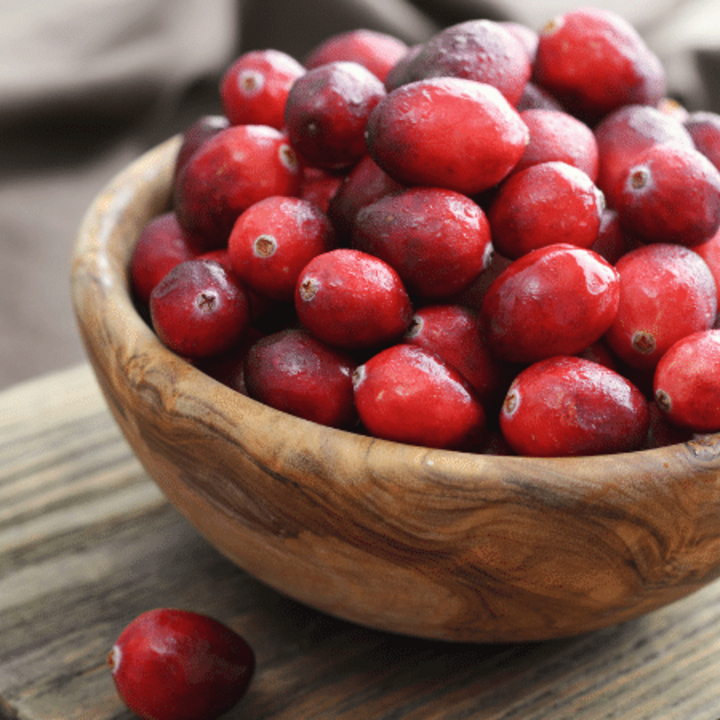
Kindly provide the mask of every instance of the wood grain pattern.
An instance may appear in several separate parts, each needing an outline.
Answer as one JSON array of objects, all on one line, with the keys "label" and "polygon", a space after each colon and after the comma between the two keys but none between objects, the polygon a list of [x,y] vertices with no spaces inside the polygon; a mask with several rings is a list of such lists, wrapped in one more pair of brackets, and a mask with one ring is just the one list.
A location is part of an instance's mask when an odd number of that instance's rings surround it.
[{"label": "wood grain pattern", "polygon": [[32,381],[0,394],[0,719],[5,720],[133,720],[116,695],[104,658],[123,627],[138,614],[153,607],[174,606],[205,612],[227,623],[248,637],[258,657],[257,673],[247,697],[223,720],[652,720],[716,720],[720,715],[720,582],[713,583],[689,597],[636,620],[573,638],[534,643],[479,645],[416,639],[368,629],[320,613],[273,591],[224,558],[171,507],[142,468],[111,417],[88,365]]},{"label": "wood grain pattern", "polygon": [[720,434],[699,441],[641,453],[576,459],[537,459],[470,455],[400,445],[322,427],[267,408],[218,384],[164,349],[134,310],[127,291],[126,268],[132,245],[145,221],[168,207],[170,175],[178,143],[177,137],[144,156],[113,181],[88,212],[78,235],[72,274],[74,304],[88,355],[113,414],[144,467],[176,508],[226,556],[260,580],[317,609],[377,629],[451,641],[506,642],[569,636],[625,621],[694,592],[717,577],[720,567]]}]

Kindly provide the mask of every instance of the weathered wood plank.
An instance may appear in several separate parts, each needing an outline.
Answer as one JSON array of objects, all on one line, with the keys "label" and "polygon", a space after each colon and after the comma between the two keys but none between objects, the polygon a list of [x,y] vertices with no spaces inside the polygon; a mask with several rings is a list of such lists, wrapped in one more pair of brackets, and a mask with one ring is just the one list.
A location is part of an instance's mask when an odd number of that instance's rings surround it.
[{"label": "weathered wood plank", "polygon": [[259,583],[221,556],[170,507],[133,456],[106,409],[87,365],[14,387],[0,395],[0,720],[131,720],[116,696],[105,660],[108,649],[125,624],[141,611],[161,605],[183,607],[211,614],[244,634],[258,653],[258,673],[247,697],[227,718],[261,720],[559,720],[716,720],[720,715],[720,582],[640,620],[568,640],[512,645],[462,645],[405,638],[362,628],[308,609]]}]

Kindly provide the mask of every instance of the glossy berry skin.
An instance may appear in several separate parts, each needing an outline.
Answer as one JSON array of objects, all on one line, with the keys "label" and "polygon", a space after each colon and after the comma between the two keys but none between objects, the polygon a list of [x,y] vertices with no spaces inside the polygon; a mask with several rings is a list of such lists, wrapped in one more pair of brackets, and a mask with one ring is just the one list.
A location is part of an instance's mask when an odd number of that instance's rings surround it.
[{"label": "glossy berry skin", "polygon": [[154,217],[143,229],[134,248],[130,263],[130,281],[135,298],[143,304],[149,303],[150,295],[154,288],[173,267],[196,256],[198,251],[182,230],[173,211]]},{"label": "glossy berry skin", "polygon": [[298,279],[295,296],[295,305],[299,321],[319,339],[333,346],[346,349],[370,348],[387,344],[401,337],[409,325],[413,311],[409,296],[397,272],[381,259],[354,249],[340,248],[317,256],[304,268]]},{"label": "glossy berry skin", "polygon": [[622,255],[641,244],[633,239],[621,228],[617,211],[606,206],[602,214],[597,238],[590,249],[597,253],[611,264],[615,265]]},{"label": "glossy berry skin", "polygon": [[615,265],[620,277],[620,302],[617,315],[605,337],[612,350],[631,367],[652,372],[662,356],[676,341],[689,334],[711,328],[715,320],[717,309],[717,291],[711,272],[701,257],[691,250],[675,244],[654,244],[640,247],[625,254]]},{"label": "glossy berry skin", "polygon": [[254,125],[266,125],[281,130],[284,125],[284,116],[286,100],[291,87],[295,80],[305,73],[305,68],[290,55],[275,49],[263,49],[245,52],[228,66],[222,77],[219,90],[223,113],[233,125],[249,124]]},{"label": "glossy berry skin", "polygon": [[481,312],[491,350],[496,356],[509,362],[528,364],[557,355],[573,355],[581,352],[602,337],[616,318],[620,297],[619,275],[616,270],[593,251],[564,244],[556,244],[533,251],[516,260],[499,275],[488,289],[482,301]]},{"label": "glossy berry skin", "polygon": [[194,122],[183,134],[183,138],[178,153],[174,170],[174,182],[176,182],[177,177],[189,159],[204,142],[226,128],[230,126],[229,120],[223,115],[203,115]]},{"label": "glossy berry skin", "polygon": [[255,657],[252,649],[242,637],[223,624],[202,614],[176,609],[156,609],[141,614],[123,630],[114,645],[108,659],[117,691],[129,709],[143,720],[215,720],[237,704],[246,693],[255,671]]},{"label": "glossy berry skin", "polygon": [[702,257],[708,266],[715,281],[717,292],[718,307],[720,310],[720,229],[713,237],[701,244],[693,246],[692,250]]},{"label": "glossy berry skin", "polygon": [[715,329],[692,334],[676,342],[663,356],[657,366],[654,377],[655,402],[669,422],[678,427],[698,433],[712,433],[720,431],[720,330]]},{"label": "glossy berry skin", "polygon": [[345,176],[342,174],[337,174],[317,168],[306,167],[304,171],[303,178],[299,192],[299,197],[305,200],[315,203],[323,212],[327,213],[332,199],[339,189]]},{"label": "glossy berry skin", "polygon": [[636,157],[652,145],[664,143],[674,143],[688,149],[693,149],[693,142],[689,133],[680,121],[655,107],[634,104],[622,107],[606,116],[594,129],[599,157],[599,170],[596,183],[605,195],[608,206],[615,208],[617,203],[618,184],[621,178],[634,163]]},{"label": "glossy berry skin", "polygon": [[457,370],[471,386],[487,411],[498,409],[510,382],[505,364],[499,362],[491,353],[484,339],[484,332],[477,312],[461,305],[427,305],[416,310],[409,327],[403,338],[403,342],[426,349],[438,356],[447,364]]},{"label": "glossy berry skin", "polygon": [[488,211],[493,246],[500,254],[512,259],[518,258],[537,248],[559,243],[565,243],[588,249],[597,240],[605,198],[585,172],[563,162],[553,161],[533,165],[511,176],[503,182]]},{"label": "glossy berry skin", "polygon": [[446,298],[468,287],[486,267],[491,249],[490,226],[482,209],[468,197],[451,190],[421,187],[408,189],[400,193],[386,196],[360,210],[354,223],[351,246],[382,259],[396,270],[411,296],[426,299]]},{"label": "glossy berry skin", "polygon": [[720,170],[720,114],[707,111],[698,111],[689,114],[682,122],[690,135],[696,148],[712,162],[714,166]]},{"label": "glossy berry skin", "polygon": [[333,248],[335,244],[334,230],[325,213],[316,205],[308,201],[293,197],[273,196],[255,204],[243,212],[237,220],[230,235],[228,249],[233,271],[248,288],[261,295],[278,301],[293,301],[298,276],[307,263],[314,257]]},{"label": "glossy berry skin", "polygon": [[354,404],[352,377],[356,364],[351,355],[331,347],[314,337],[304,329],[289,328],[261,339],[250,348],[245,358],[244,373],[245,382],[249,396],[271,407],[320,424],[341,429],[350,429],[356,423],[357,417]]},{"label": "glossy berry skin", "polygon": [[174,205],[181,227],[192,236],[201,238],[207,250],[225,246],[235,221],[243,211],[259,200],[275,195],[296,196],[299,192],[303,169],[285,135],[277,129],[262,125],[240,125],[229,127],[210,138],[195,152],[179,175],[174,190]]},{"label": "glossy berry skin", "polygon": [[507,176],[521,157],[529,138],[528,130],[518,114],[497,89],[490,85],[460,78],[442,77],[406,84],[388,94],[373,111],[368,122],[368,150],[375,161],[388,175],[401,184],[443,187],[472,196],[493,186]]},{"label": "glossy berry skin", "polygon": [[621,225],[636,237],[648,243],[675,243],[691,247],[707,240],[720,229],[720,172],[706,157],[696,150],[682,148],[672,144],[656,144],[636,156],[634,162],[620,178],[617,188],[617,209]]},{"label": "glossy berry skin", "polygon": [[445,449],[465,449],[478,444],[484,432],[486,420],[483,407],[461,375],[435,355],[420,347],[400,343],[385,349],[358,367],[354,374],[355,401],[362,424],[373,436],[393,441]]},{"label": "glossy berry skin", "polygon": [[650,50],[637,32],[624,18],[610,11],[593,8],[579,8],[558,16],[549,22],[540,32],[533,77],[535,81],[558,98],[567,111],[592,125],[609,113],[621,106],[631,104],[656,105],[665,94],[666,83],[663,67],[655,54]]},{"label": "glossy berry skin", "polygon": [[507,442],[518,455],[543,457],[580,456],[636,451],[645,441],[649,424],[649,409],[645,397],[632,383],[616,372],[600,364],[579,357],[557,356],[531,365],[519,373],[509,388],[500,416],[500,428]]},{"label": "glossy berry skin", "polygon": [[598,176],[599,162],[597,143],[593,131],[584,123],[565,112],[541,109],[521,111],[520,116],[529,129],[529,142],[520,160],[513,169],[513,174],[538,163],[553,161],[561,161],[582,170],[594,183]]},{"label": "glossy berry skin", "polygon": [[153,291],[150,298],[150,310],[153,328],[162,342],[168,347],[183,357],[198,358],[213,356],[227,351],[241,341],[249,325],[250,319],[250,308],[248,295],[243,285],[219,263],[211,260],[192,259],[182,263],[169,272]]},{"label": "glossy berry skin", "polygon": [[355,62],[337,61],[309,70],[293,84],[287,99],[285,110],[285,122],[289,138],[293,146],[308,165],[330,170],[343,170],[351,167],[366,154],[365,130],[368,118],[373,109],[386,94],[383,83],[368,69]]},{"label": "glossy berry skin", "polygon": [[355,62],[365,67],[384,82],[389,72],[408,50],[407,44],[393,35],[364,28],[359,28],[335,34],[326,39],[314,48],[305,58],[304,65],[308,70],[336,61],[350,61]]},{"label": "glossy berry skin", "polygon": [[406,75],[408,82],[440,77],[462,78],[488,84],[496,88],[513,107],[517,104],[531,75],[531,63],[526,46],[503,24],[487,19],[474,19],[455,24],[442,30],[428,40],[410,63]]}]

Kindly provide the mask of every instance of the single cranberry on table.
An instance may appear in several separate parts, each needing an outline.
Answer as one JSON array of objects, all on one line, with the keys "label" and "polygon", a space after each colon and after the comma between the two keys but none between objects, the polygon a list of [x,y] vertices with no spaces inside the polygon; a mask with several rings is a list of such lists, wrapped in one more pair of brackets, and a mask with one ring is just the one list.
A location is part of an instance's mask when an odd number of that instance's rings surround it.
[{"label": "single cranberry on table", "polygon": [[298,275],[312,258],[335,247],[335,234],[327,215],[316,205],[309,201],[294,197],[274,196],[260,201],[243,212],[236,221],[229,238],[228,249],[233,271],[248,288],[260,295],[279,301],[293,301]]},{"label": "single cranberry on table", "polygon": [[312,49],[303,62],[308,70],[336,61],[353,61],[365,67],[384,82],[389,72],[409,49],[406,43],[394,35],[364,28],[334,34]]},{"label": "single cranberry on table", "polygon": [[720,330],[711,329],[686,336],[672,345],[659,361],[654,376],[655,401],[669,422],[678,427],[697,433],[709,433],[720,432]]},{"label": "single cranberry on table", "polygon": [[662,356],[676,341],[689,334],[712,328],[717,312],[717,289],[711,272],[704,260],[694,251],[677,244],[651,244],[634,249],[619,259],[615,266],[620,278],[620,301],[616,317],[605,335],[605,339],[615,354],[632,367],[651,372]]},{"label": "single cranberry on table", "polygon": [[515,259],[541,247],[561,243],[588,248],[596,242],[605,205],[603,195],[585,172],[564,162],[552,161],[532,165],[521,171],[513,174],[502,183],[488,211],[493,247],[503,256]]},{"label": "single cranberry on table", "polygon": [[250,304],[247,292],[241,283],[219,263],[211,260],[191,259],[174,267],[155,288],[150,296],[150,311],[153,328],[162,342],[178,354],[187,358],[202,358],[220,354],[229,350],[241,341],[250,324]]},{"label": "single cranberry on table", "polygon": [[350,354],[329,346],[316,338],[303,328],[289,328],[260,339],[248,350],[244,365],[244,380],[250,397],[276,409],[326,426],[343,429],[350,429],[356,424],[357,418],[354,402],[352,374],[357,364]]},{"label": "single cranberry on table", "polygon": [[308,165],[330,170],[349,169],[366,154],[365,130],[369,115],[386,93],[383,83],[369,70],[358,63],[339,61],[313,68],[295,81],[288,96],[285,108],[285,122],[289,139],[303,160]]},{"label": "single cranberry on table", "polygon": [[720,171],[703,155],[695,149],[687,149],[671,144],[655,144],[635,157],[633,163],[620,178],[616,190],[616,206],[621,226],[634,236],[647,243],[674,243],[691,247],[710,239],[720,228]]},{"label": "single cranberry on table", "polygon": [[486,420],[484,408],[469,385],[459,373],[434,354],[418,346],[406,344],[397,344],[389,347],[375,355],[357,368],[354,374],[355,402],[362,424],[373,436],[384,439],[442,449],[469,449],[479,446],[485,432]]},{"label": "single cranberry on table", "polygon": [[274,49],[262,49],[245,52],[229,65],[222,76],[219,91],[224,114],[232,125],[250,124],[270,126],[280,130],[284,127],[284,114],[287,97],[291,87],[295,80],[305,73],[305,68],[296,59],[284,52]]},{"label": "single cranberry on table", "polygon": [[297,196],[302,178],[302,167],[286,136],[280,130],[264,125],[240,125],[229,127],[210,138],[194,153],[180,173],[174,186],[174,205],[181,227],[194,238],[200,238],[208,250],[225,246],[237,217],[255,202],[274,195]]},{"label": "single cranberry on table", "polygon": [[411,61],[406,71],[406,79],[410,82],[440,77],[462,78],[488,84],[496,88],[513,107],[517,104],[531,75],[531,61],[525,44],[518,39],[515,34],[501,23],[486,19],[474,19],[452,25],[442,30],[425,42],[421,49]]},{"label": "single cranberry on table", "polygon": [[253,678],[256,663],[254,652],[244,638],[227,626],[203,614],[172,608],[159,608],[141,614],[124,629],[113,646],[108,661],[118,693],[129,709],[143,720],[215,720],[239,703],[246,693]]},{"label": "single cranberry on table", "polygon": [[361,209],[356,217],[352,233],[352,247],[382,259],[395,269],[412,297],[435,300],[449,297],[472,284],[487,266],[492,249],[489,223],[482,209],[468,197],[454,191],[440,188],[419,187],[383,197]]},{"label": "single cranberry on table", "polygon": [[306,265],[298,279],[295,295],[295,308],[300,322],[317,338],[333,346],[346,349],[365,349],[391,343],[402,336],[411,321],[413,310],[408,293],[396,271],[384,261],[366,253],[351,248],[340,248],[317,256]]},{"label": "single cranberry on table", "polygon": [[517,112],[496,88],[488,84],[462,78],[440,77],[406,84],[391,92],[379,102],[368,120],[367,133],[368,150],[373,159],[391,178],[404,185],[423,185],[446,188],[472,196],[490,188],[505,178],[520,159],[529,140],[528,129]]},{"label": "single cranberry on table", "polygon": [[500,428],[509,445],[520,455],[548,457],[593,455],[635,451],[643,445],[649,425],[649,411],[647,401],[639,389],[621,375],[603,365],[581,358],[561,355],[532,364],[518,374],[508,390],[500,416]]}]

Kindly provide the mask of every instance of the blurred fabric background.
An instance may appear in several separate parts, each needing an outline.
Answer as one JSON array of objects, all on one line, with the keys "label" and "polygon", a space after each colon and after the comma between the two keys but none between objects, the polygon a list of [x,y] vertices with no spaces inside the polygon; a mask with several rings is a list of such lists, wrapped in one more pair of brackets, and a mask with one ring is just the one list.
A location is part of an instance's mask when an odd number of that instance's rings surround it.
[{"label": "blurred fabric background", "polygon": [[720,2],[714,0],[603,0],[581,4],[559,0],[239,0],[0,0],[0,388],[81,361],[84,357],[72,314],[68,281],[70,256],[76,230],[87,206],[113,175],[147,148],[187,127],[201,114],[220,112],[217,84],[225,67],[244,50],[273,47],[286,51],[301,61],[315,45],[332,33],[362,27],[389,32],[411,44],[425,40],[442,27],[471,18],[512,19],[538,30],[554,15],[585,4],[614,10],[633,23],[666,66],[670,94],[690,109],[720,110]]}]

